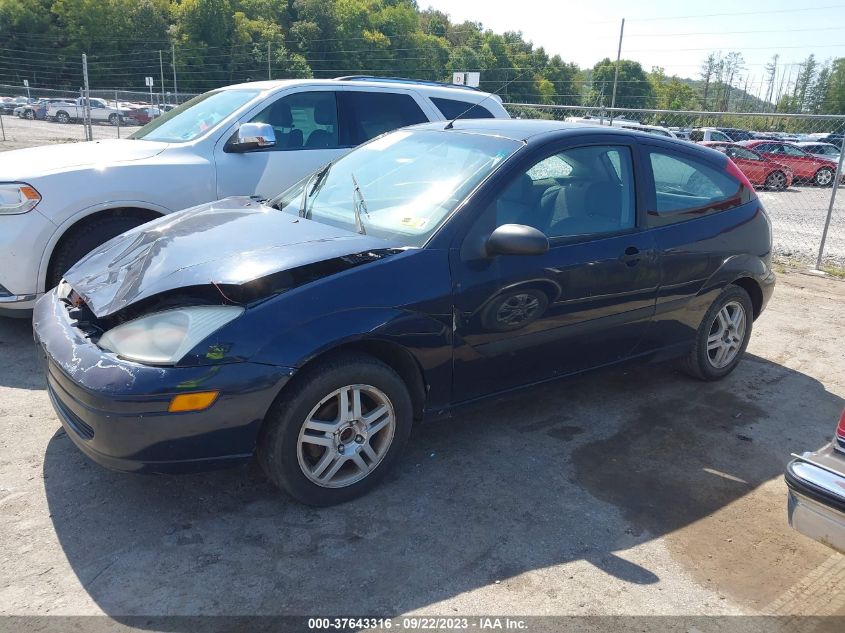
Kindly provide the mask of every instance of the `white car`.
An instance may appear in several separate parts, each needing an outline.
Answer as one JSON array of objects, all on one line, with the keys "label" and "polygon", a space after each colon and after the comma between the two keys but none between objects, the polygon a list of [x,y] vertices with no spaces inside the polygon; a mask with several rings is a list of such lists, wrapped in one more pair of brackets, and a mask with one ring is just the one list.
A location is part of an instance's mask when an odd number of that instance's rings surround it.
[{"label": "white car", "polygon": [[795,143],[797,146],[815,156],[828,159],[838,163],[840,159],[840,149],[836,146],[830,143],[815,141],[804,141]]},{"label": "white car", "polygon": [[270,197],[359,144],[392,129],[416,123],[461,118],[509,118],[499,97],[470,88],[423,82],[356,77],[322,80],[292,80],[257,82],[231,86],[205,93],[147,124],[129,138],[47,146],[0,152],[0,314],[26,316],[39,295],[56,285],[65,271],[85,254],[115,236],[169,212],[231,196]]},{"label": "white car", "polygon": [[707,127],[696,128],[689,131],[688,140],[694,142],[713,141],[733,143],[734,142],[732,138],[718,129]]}]

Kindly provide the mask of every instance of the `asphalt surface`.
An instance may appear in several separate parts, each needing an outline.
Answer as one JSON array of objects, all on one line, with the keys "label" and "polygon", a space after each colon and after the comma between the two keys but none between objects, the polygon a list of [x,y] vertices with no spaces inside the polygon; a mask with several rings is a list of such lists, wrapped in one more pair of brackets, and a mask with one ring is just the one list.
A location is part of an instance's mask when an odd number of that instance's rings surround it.
[{"label": "asphalt surface", "polygon": [[453,419],[418,426],[396,471],[374,493],[344,506],[315,510],[294,503],[270,486],[255,463],[229,471],[177,477],[118,474],[89,462],[70,442],[53,413],[27,321],[0,321],[0,615],[106,614],[130,627],[193,631],[197,626],[181,619],[157,625],[130,616],[220,614],[375,615],[394,614],[629,615],[845,615],[845,557],[791,531],[786,522],[786,493],[781,474],[791,452],[818,448],[829,439],[845,402],[844,282],[798,274],[783,274],[768,310],[756,324],[748,355],[733,375],[718,383],[697,383],[665,365],[619,368],[529,390],[457,412]]}]

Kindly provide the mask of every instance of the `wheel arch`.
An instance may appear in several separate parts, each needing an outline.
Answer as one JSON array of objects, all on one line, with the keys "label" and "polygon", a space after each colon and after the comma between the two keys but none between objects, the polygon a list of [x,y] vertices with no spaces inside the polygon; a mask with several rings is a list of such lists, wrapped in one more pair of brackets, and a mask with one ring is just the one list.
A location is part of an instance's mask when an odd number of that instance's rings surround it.
[{"label": "wheel arch", "polygon": [[[384,363],[396,372],[407,386],[411,398],[415,420],[421,419],[425,408],[428,390],[423,369],[412,352],[405,347],[398,343],[382,339],[368,338],[363,338],[355,340],[345,341],[323,350],[311,357],[297,370],[297,374],[315,365],[326,361],[335,356],[347,354],[362,354],[371,356]],[[280,395],[289,387],[289,383],[281,390]]]},{"label": "wheel arch", "polygon": [[756,319],[760,314],[763,307],[763,293],[760,285],[752,276],[742,276],[735,279],[732,284],[740,287],[747,292],[751,300],[753,311],[753,318]]},{"label": "wheel arch", "polygon": [[112,217],[130,214],[139,214],[146,217],[148,222],[170,212],[170,210],[157,205],[132,201],[133,202],[114,202],[95,206],[71,217],[58,227],[45,247],[39,268],[38,279],[38,292],[44,292],[46,288],[46,281],[54,261],[55,252],[77,231],[83,228],[89,223],[103,217]]}]

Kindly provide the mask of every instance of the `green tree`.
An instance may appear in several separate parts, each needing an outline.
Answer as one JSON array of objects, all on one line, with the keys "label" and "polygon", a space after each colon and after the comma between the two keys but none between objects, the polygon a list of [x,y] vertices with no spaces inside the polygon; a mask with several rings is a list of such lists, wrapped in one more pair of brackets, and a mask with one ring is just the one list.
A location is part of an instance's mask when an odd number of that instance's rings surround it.
[{"label": "green tree", "polygon": [[[655,100],[654,89],[642,67],[639,63],[631,60],[620,60],[616,94],[616,107],[625,109],[646,108],[653,108]],[[612,88],[614,81],[616,62],[606,58],[593,67],[592,77],[594,101],[598,102],[599,93],[596,87],[601,86],[600,90],[604,97],[604,104],[610,106],[611,100]]]}]

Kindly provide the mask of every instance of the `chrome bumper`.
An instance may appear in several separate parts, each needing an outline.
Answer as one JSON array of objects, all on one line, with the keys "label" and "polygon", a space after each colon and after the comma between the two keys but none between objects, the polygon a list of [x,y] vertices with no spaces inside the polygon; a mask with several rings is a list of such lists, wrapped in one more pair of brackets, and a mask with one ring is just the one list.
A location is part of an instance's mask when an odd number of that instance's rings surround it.
[{"label": "chrome bumper", "polygon": [[789,463],[786,470],[785,480],[789,489],[788,500],[788,517],[790,525],[799,532],[839,551],[845,553],[845,456],[834,449],[831,444],[815,453],[807,453]]}]

